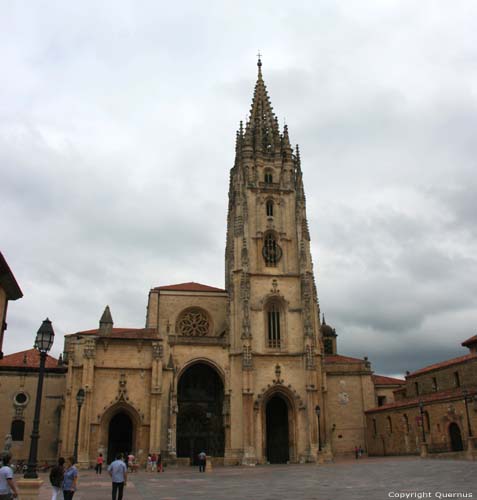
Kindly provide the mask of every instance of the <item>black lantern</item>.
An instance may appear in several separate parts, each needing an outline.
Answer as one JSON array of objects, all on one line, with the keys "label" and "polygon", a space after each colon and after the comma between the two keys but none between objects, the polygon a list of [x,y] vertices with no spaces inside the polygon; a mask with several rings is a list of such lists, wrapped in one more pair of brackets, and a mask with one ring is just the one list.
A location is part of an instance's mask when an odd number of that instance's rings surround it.
[{"label": "black lantern", "polygon": [[54,333],[51,322],[48,318],[43,321],[37,333],[34,347],[41,353],[45,353],[49,352],[53,344],[54,338]]},{"label": "black lantern", "polygon": [[321,409],[319,405],[316,405],[315,408],[315,412],[317,416],[318,422],[318,450],[320,453],[322,448],[321,443],[321,436],[320,419]]},{"label": "black lantern", "polygon": [[54,333],[51,321],[47,318],[42,323],[37,333],[34,346],[38,350],[40,355],[39,372],[35,408],[33,424],[29,457],[27,466],[27,470],[24,475],[25,478],[35,479],[38,478],[37,471],[37,457],[38,451],[39,429],[41,404],[43,385],[45,367],[47,352],[52,348],[54,337]]}]

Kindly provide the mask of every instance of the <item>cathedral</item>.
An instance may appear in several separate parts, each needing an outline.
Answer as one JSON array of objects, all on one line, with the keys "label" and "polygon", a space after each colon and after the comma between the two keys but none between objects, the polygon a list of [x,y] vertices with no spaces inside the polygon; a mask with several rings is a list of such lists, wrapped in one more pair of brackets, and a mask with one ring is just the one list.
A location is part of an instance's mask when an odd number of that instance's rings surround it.
[{"label": "cathedral", "polygon": [[[331,460],[334,455],[352,453],[356,446],[366,448],[366,411],[376,406],[379,397],[392,401],[392,391],[403,381],[373,375],[369,361],[337,354],[337,332],[321,318],[312,262],[301,159],[298,147],[292,148],[286,124],[281,131],[269,98],[260,59],[250,114],[236,133],[235,159],[230,175],[225,254],[225,290],[193,282],[158,286],[149,291],[145,328],[122,328],[113,324],[114,311],[106,307],[97,328],[66,335],[63,358],[50,377],[56,377],[45,402],[53,408],[52,419],[42,424],[41,459],[48,460],[73,452],[78,424],[78,463],[89,467],[100,452],[110,461],[117,452],[132,451],[142,464],[149,453],[160,453],[168,463],[190,464],[202,450],[217,464],[303,463]],[[18,386],[15,394],[0,393],[12,413],[2,417],[2,428],[21,418],[16,405]],[[26,442],[14,438],[17,454],[26,453]],[[86,397],[79,413],[76,397],[81,388]],[[9,355],[0,364],[7,367]]]}]

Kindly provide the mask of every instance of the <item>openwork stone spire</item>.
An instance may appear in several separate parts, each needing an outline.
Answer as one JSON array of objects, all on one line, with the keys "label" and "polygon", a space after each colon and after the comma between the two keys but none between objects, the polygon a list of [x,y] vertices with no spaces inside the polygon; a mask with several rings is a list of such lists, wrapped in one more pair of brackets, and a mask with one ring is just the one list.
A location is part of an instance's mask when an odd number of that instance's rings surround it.
[{"label": "openwork stone spire", "polygon": [[262,63],[260,57],[257,64],[258,66],[258,76],[254,91],[249,121],[247,122],[246,127],[244,141],[246,145],[252,146],[254,153],[272,154],[280,152],[281,139],[279,130],[278,121],[274,113],[262,74]]}]

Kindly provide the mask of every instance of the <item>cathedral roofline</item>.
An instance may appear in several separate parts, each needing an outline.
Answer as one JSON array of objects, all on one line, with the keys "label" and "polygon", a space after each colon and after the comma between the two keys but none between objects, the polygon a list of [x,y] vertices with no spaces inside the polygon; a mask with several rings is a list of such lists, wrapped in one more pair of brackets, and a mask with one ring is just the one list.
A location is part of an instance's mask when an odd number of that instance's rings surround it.
[{"label": "cathedral roofline", "polygon": [[97,328],[73,333],[65,335],[65,337],[77,336],[86,335],[100,335],[103,337],[121,339],[134,339],[138,338],[143,339],[157,339],[157,330],[153,328],[112,328],[110,333],[106,335],[101,335],[101,329]]},{"label": "cathedral roofline", "polygon": [[199,283],[193,282],[188,282],[184,283],[176,284],[156,287],[151,290],[158,291],[175,291],[198,292],[219,292],[226,293],[226,290]]}]

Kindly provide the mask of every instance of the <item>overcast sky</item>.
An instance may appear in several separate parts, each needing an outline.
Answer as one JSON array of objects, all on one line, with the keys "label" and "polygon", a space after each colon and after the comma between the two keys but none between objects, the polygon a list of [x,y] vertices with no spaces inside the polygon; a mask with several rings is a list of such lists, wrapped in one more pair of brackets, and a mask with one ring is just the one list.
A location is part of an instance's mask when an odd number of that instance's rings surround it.
[{"label": "overcast sky", "polygon": [[24,293],[24,298],[10,304],[4,353],[30,348],[39,325],[48,315],[57,335],[52,353],[60,354],[63,334],[96,327],[105,305],[109,303],[116,326],[144,327],[148,290],[154,286],[191,281],[224,287],[224,254],[229,171],[234,161],[235,130],[249,111],[256,74],[256,52],[261,50],[264,77],[279,122],[288,124],[292,142],[300,145],[319,301],[328,322],[337,329],[340,354],[369,357],[377,373],[396,374],[467,352],[459,343],[477,332],[477,30],[476,1],[270,1],[138,2],[134,1],[32,2],[2,0],[0,22],[0,247]]}]

